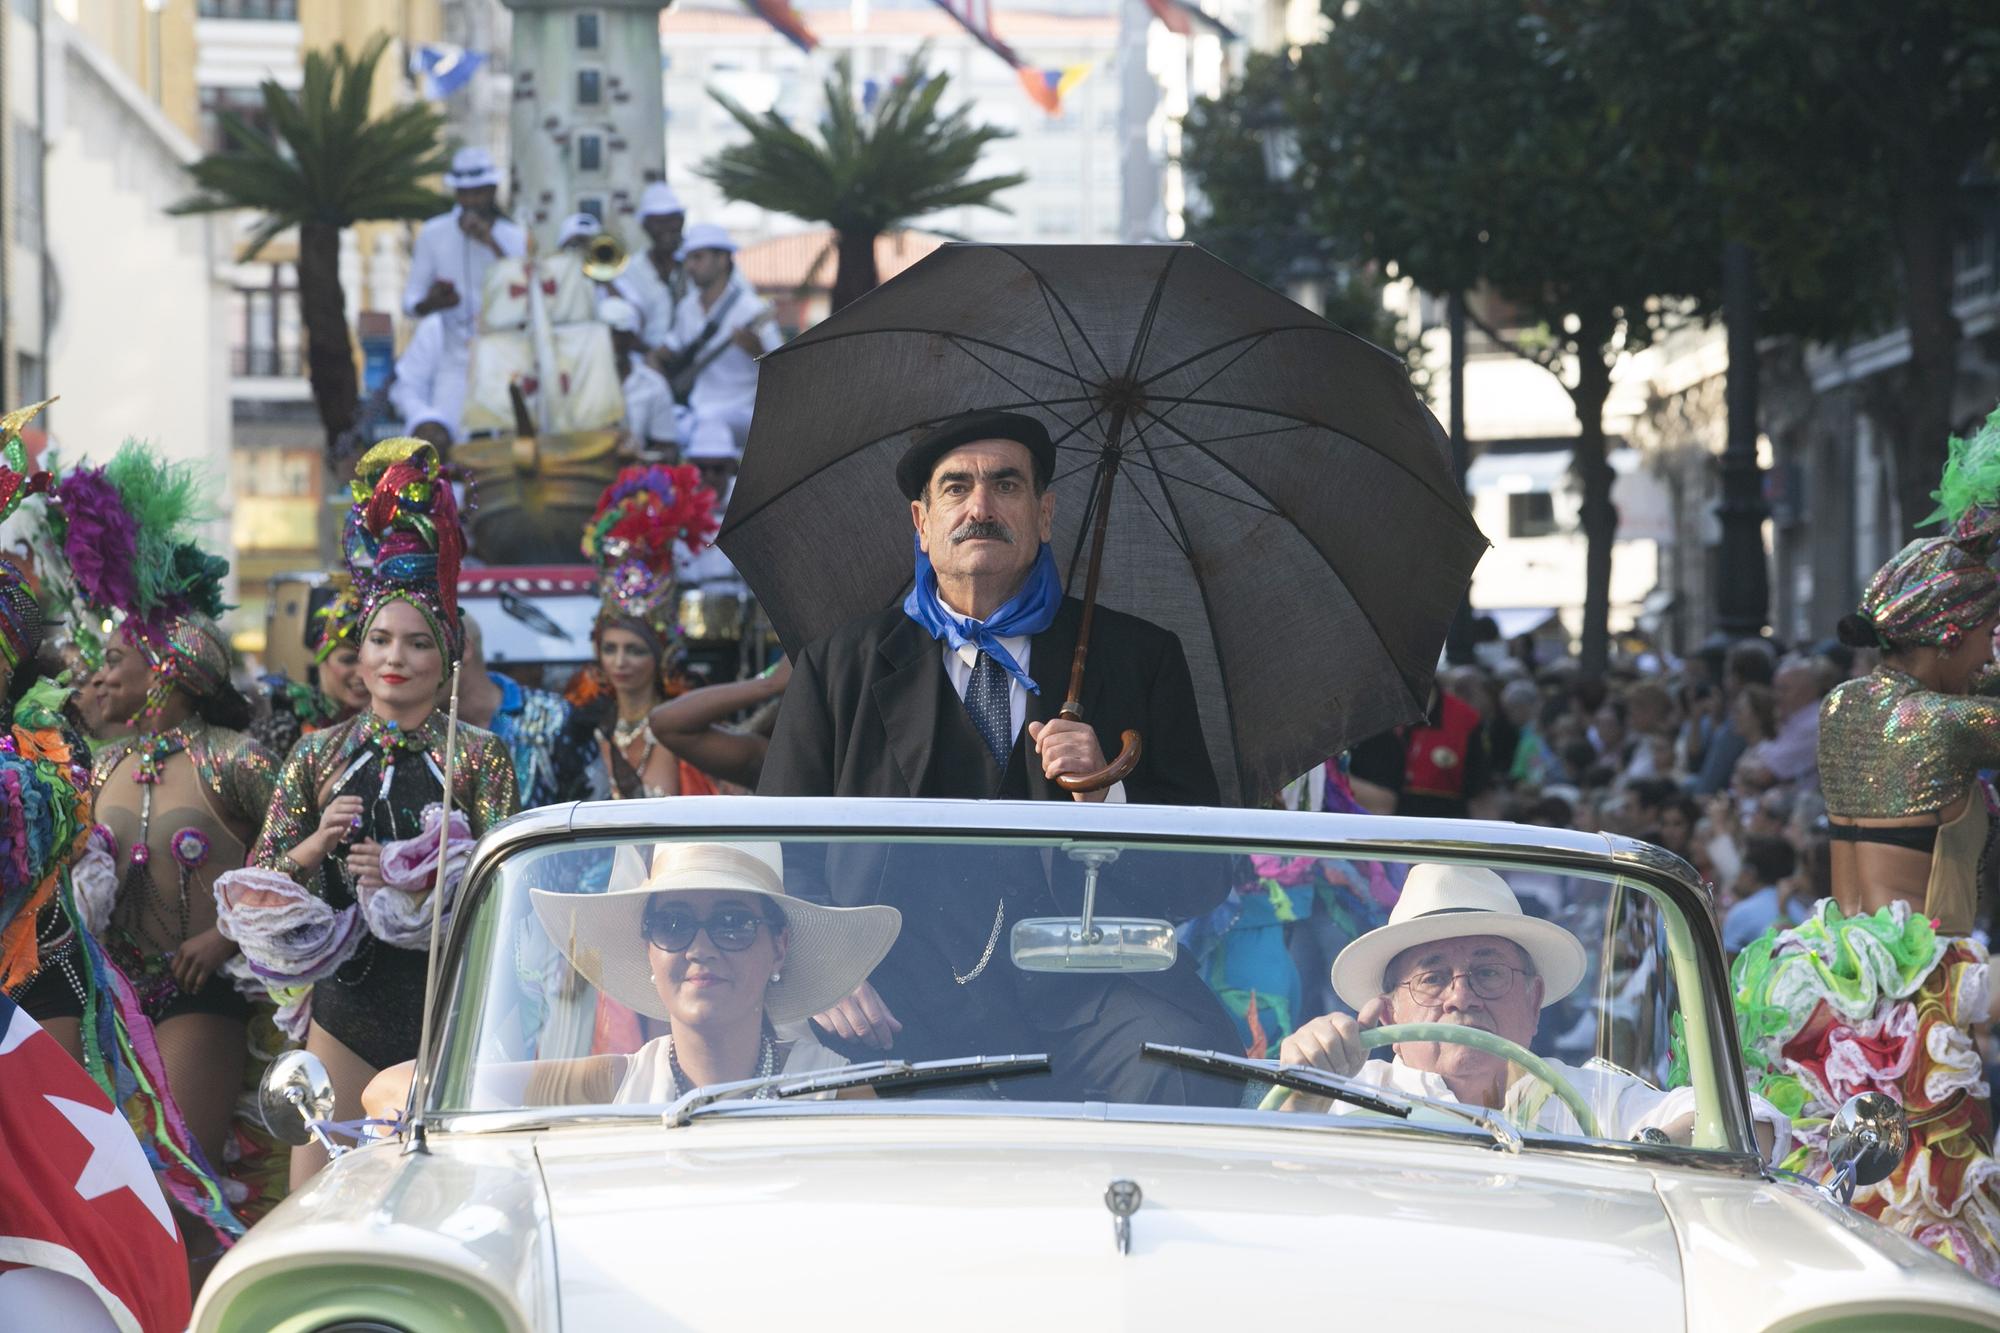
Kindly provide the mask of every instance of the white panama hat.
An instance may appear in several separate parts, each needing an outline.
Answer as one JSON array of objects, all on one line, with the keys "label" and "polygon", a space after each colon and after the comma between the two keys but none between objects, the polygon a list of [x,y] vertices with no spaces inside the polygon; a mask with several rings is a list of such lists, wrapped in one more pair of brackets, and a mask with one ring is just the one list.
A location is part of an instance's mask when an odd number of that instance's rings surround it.
[{"label": "white panama hat", "polygon": [[740,248],[725,228],[713,223],[696,223],[686,229],[683,235],[683,241],[676,258],[684,261],[688,255],[698,250],[711,249],[733,254]]},{"label": "white panama hat", "polygon": [[1331,982],[1341,1000],[1357,1011],[1384,993],[1383,978],[1388,964],[1406,949],[1443,940],[1474,936],[1494,936],[1514,941],[1528,954],[1544,984],[1543,1007],[1567,995],[1582,980],[1588,960],[1583,946],[1573,934],[1555,923],[1523,915],[1516,896],[1501,876],[1487,868],[1425,863],[1413,866],[1387,924],[1358,937],[1341,951],[1331,967]]},{"label": "white panama hat", "polygon": [[900,912],[885,905],[839,908],[810,903],[789,895],[784,887],[782,850],[776,842],[681,842],[661,845],[655,852],[649,876],[635,886],[598,893],[565,893],[532,889],[529,898],[546,933],[580,974],[619,1003],[654,1018],[671,1018],[653,982],[648,947],[640,932],[646,909],[655,894],[702,891],[734,893],[777,900],[785,916],[790,945],[780,975],[765,991],[765,1015],[775,1024],[801,1021],[821,1012],[851,993],[886,955],[900,931]]},{"label": "white panama hat", "polygon": [[459,149],[454,156],[451,165],[444,178],[447,186],[453,191],[500,186],[501,174],[491,154],[484,148],[474,146]]},{"label": "white panama hat", "polygon": [[572,241],[594,237],[604,230],[601,222],[595,215],[585,212],[577,212],[568,216],[560,223],[557,238],[558,247],[568,244]]},{"label": "white panama hat", "polygon": [[657,216],[667,216],[686,213],[685,207],[676,192],[663,181],[655,181],[646,185],[642,192],[638,212],[639,219]]}]

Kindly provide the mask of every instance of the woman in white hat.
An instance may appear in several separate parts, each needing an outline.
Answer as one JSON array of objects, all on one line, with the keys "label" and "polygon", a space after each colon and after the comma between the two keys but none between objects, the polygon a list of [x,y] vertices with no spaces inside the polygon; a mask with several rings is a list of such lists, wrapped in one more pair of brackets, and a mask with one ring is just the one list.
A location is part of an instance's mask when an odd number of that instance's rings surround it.
[{"label": "woman in white hat", "polygon": [[[774,842],[696,842],[661,845],[643,883],[599,894],[530,890],[533,908],[546,934],[585,980],[631,1010],[669,1023],[670,1030],[632,1053],[486,1065],[475,1076],[474,1105],[485,1107],[670,1102],[693,1087],[778,1074],[802,1074],[841,1067],[849,1062],[817,1042],[805,1020],[851,992],[885,956],[900,930],[900,913],[885,906],[833,908],[798,900],[784,890],[782,849]],[[377,1075],[363,1099],[368,1115],[390,1119],[407,1103],[412,1065],[406,1063]]]},{"label": "woman in white hat", "polygon": [[[600,894],[565,894],[532,889],[530,898],[545,931],[581,975],[611,998],[644,1015],[668,1021],[671,1030],[632,1054],[564,1063],[595,1067],[568,1071],[588,1084],[576,1090],[611,1095],[567,1100],[666,1102],[699,1085],[841,1067],[848,1062],[816,1041],[805,1021],[852,991],[886,955],[900,928],[900,913],[885,907],[836,908],[805,902],[786,894],[778,843],[667,843],[655,853],[651,875],[638,887]],[[538,1078],[527,1088],[529,1104],[538,1102]]]}]

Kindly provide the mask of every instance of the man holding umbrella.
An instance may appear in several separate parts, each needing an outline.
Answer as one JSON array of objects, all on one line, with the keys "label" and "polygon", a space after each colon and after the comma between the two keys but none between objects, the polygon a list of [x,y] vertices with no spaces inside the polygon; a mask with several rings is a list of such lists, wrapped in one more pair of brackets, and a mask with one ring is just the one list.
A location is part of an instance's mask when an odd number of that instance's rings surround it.
[{"label": "man holding umbrella", "polygon": [[[902,605],[849,623],[799,655],[758,789],[761,794],[1103,800],[1212,805],[1219,800],[1186,660],[1176,636],[1143,620],[1099,607],[1092,627],[1084,722],[1057,717],[1078,636],[1083,608],[1064,594],[1052,552],[1054,446],[1039,420],[1006,411],[956,416],[916,438],[895,470],[916,528],[915,584]],[[939,868],[893,864],[880,848],[840,846],[828,851],[825,888],[838,902],[893,901],[906,885],[928,900],[905,915],[912,928],[874,978],[818,1020],[846,1043],[925,1056],[956,1054],[953,1014],[981,1014],[976,1030],[990,1037],[995,1008],[1024,1012],[1039,1030],[1022,1037],[1045,1045],[1059,1041],[1074,1012],[1126,1007],[1146,1039],[1229,1049],[1236,1037],[1223,1011],[1190,968],[1107,979],[1034,977],[1000,964],[986,982],[1036,991],[990,1009],[978,993],[1007,921],[1049,907],[1031,891],[974,886],[940,899]],[[1114,1100],[1233,1099],[1234,1091],[1137,1058],[1140,1036],[1127,1051],[1057,1054],[1057,1077]],[[1136,873],[1116,878],[1148,882],[1149,895],[1133,904],[1149,915],[1192,916],[1213,906],[1228,891],[1225,882],[1170,883]],[[1099,772],[1128,728],[1147,738],[1137,766],[1108,790],[1068,792],[1056,780]]]}]

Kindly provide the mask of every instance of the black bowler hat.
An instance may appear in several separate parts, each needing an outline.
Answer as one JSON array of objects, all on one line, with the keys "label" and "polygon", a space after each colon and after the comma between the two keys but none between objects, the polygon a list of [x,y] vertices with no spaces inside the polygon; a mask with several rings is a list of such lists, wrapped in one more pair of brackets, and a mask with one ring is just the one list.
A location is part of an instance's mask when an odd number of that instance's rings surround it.
[{"label": "black bowler hat", "polygon": [[980,440],[1003,439],[1021,443],[1032,455],[1037,489],[1045,489],[1054,474],[1055,448],[1045,427],[1038,420],[1021,414],[998,411],[976,411],[953,417],[920,436],[903,455],[895,468],[898,485],[910,501],[921,499],[938,460],[955,448]]}]

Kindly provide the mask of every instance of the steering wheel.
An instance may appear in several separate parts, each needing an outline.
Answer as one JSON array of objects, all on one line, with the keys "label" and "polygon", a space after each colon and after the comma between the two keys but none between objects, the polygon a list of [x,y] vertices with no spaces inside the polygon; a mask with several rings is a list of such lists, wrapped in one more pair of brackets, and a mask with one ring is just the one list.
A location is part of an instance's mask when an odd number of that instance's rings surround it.
[{"label": "steering wheel", "polygon": [[[1601,1137],[1594,1113],[1574,1086],[1543,1059],[1512,1041],[1483,1029],[1454,1024],[1421,1022],[1383,1026],[1358,1032],[1358,1042],[1365,1050],[1406,1042],[1434,1041],[1463,1045],[1513,1062],[1548,1085],[1561,1102],[1570,1109],[1585,1137]],[[1279,1087],[1266,1096],[1260,1109],[1275,1109],[1292,1090]]]}]

